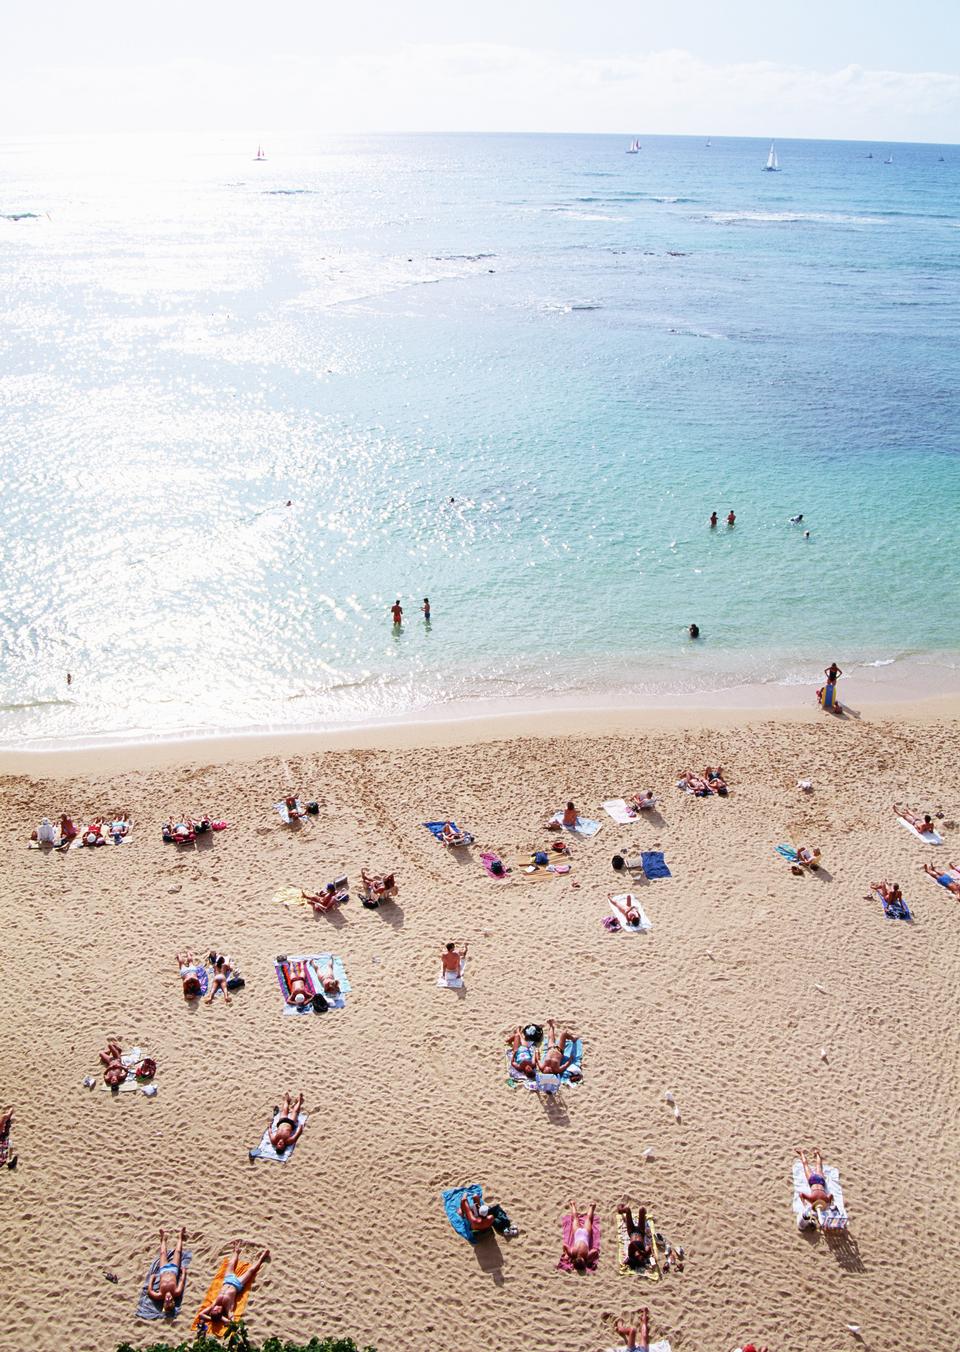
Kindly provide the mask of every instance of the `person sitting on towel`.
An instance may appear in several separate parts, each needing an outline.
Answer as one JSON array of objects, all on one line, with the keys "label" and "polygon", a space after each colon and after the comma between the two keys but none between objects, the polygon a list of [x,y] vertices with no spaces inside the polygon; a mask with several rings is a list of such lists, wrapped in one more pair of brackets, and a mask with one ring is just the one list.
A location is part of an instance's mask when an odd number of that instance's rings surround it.
[{"label": "person sitting on towel", "polygon": [[551,1018],[547,1023],[548,1034],[545,1049],[536,1054],[536,1068],[542,1073],[548,1075],[561,1075],[570,1068],[574,1060],[576,1037],[568,1031],[563,1033],[558,1041],[555,1022]]},{"label": "person sitting on towel", "polygon": [[226,1005],[231,1003],[228,986],[228,982],[233,972],[233,966],[229,958],[223,954],[211,952],[208,956],[208,961],[212,970],[212,978],[209,992],[204,1003],[210,1004],[218,990],[222,992]]},{"label": "person sitting on towel", "polygon": [[178,969],[182,982],[184,997],[188,999],[198,999],[202,993],[198,962],[191,950],[185,953],[176,955]]},{"label": "person sitting on towel", "polygon": [[284,961],[281,966],[288,992],[286,999],[287,1003],[298,1006],[306,1004],[311,998],[311,994],[308,984],[308,975],[305,962],[290,962]]},{"label": "person sitting on towel", "polygon": [[704,778],[708,784],[715,792],[721,796],[726,796],[728,789],[721,766],[713,767],[707,765],[704,771]]},{"label": "person sitting on towel", "polygon": [[304,815],[299,806],[298,799],[293,796],[284,798],[284,803],[288,816],[291,820],[299,818]]},{"label": "person sitting on towel", "polygon": [[893,804],[893,810],[897,816],[921,834],[935,833],[936,829],[934,822],[929,814],[920,815],[912,813],[909,809]]},{"label": "person sitting on towel", "polygon": [[620,915],[627,926],[632,929],[638,929],[642,923],[642,917],[640,911],[634,903],[632,898],[625,904],[612,894],[608,894],[608,898],[611,904]]},{"label": "person sitting on towel", "polygon": [[796,861],[799,866],[815,870],[819,868],[820,862],[820,850],[817,848],[812,848],[796,844],[795,848],[797,859]]},{"label": "person sitting on towel", "polygon": [[512,1050],[510,1062],[510,1068],[516,1074],[527,1079],[535,1079],[536,1069],[535,1051],[525,1039],[523,1029],[518,1026],[510,1042]]},{"label": "person sitting on towel", "polygon": [[948,865],[950,872],[940,873],[933,865],[923,864],[923,870],[937,882],[956,896],[960,896],[960,876],[954,865]]},{"label": "person sitting on towel", "polygon": [[565,827],[571,828],[576,826],[578,818],[578,813],[573,802],[569,800],[561,817],[561,824]]},{"label": "person sitting on towel", "polygon": [[181,1227],[177,1244],[172,1257],[169,1261],[165,1230],[160,1228],[159,1257],[159,1269],[151,1274],[147,1286],[147,1293],[150,1299],[163,1310],[165,1314],[173,1314],[183,1296],[186,1282],[186,1274],[182,1266],[183,1245],[186,1234],[185,1229]]},{"label": "person sitting on towel", "polygon": [[628,1266],[638,1270],[648,1266],[652,1257],[652,1245],[647,1233],[647,1221],[645,1207],[639,1207],[635,1220],[631,1208],[624,1203],[617,1206],[617,1213],[623,1217],[627,1237],[626,1260]]},{"label": "person sitting on towel", "polygon": [[709,796],[713,791],[702,777],[693,774],[691,771],[681,772],[678,786],[687,790],[697,796]]},{"label": "person sitting on towel", "polygon": [[813,1152],[813,1158],[816,1165],[816,1170],[811,1172],[805,1153],[801,1148],[796,1148],[796,1154],[801,1162],[810,1192],[799,1192],[800,1200],[817,1210],[829,1207],[834,1201],[833,1195],[827,1191],[823,1162],[821,1153],[818,1149]]},{"label": "person sitting on towel", "polygon": [[48,817],[44,817],[39,825],[31,834],[31,839],[42,845],[52,845],[58,840],[57,831],[50,819]]},{"label": "person sitting on towel", "polygon": [[119,1044],[114,1041],[109,1041],[106,1050],[99,1052],[99,1058],[104,1067],[104,1082],[112,1088],[117,1087],[126,1080],[128,1071],[122,1060],[122,1049]]},{"label": "person sitting on towel", "polygon": [[270,1259],[270,1252],[265,1248],[258,1258],[246,1270],[242,1276],[238,1276],[236,1270],[241,1248],[241,1241],[234,1241],[230,1260],[219,1293],[207,1304],[201,1307],[197,1319],[203,1324],[214,1322],[224,1323],[232,1319],[239,1298],[252,1284],[262,1264]]},{"label": "person sitting on towel", "polygon": [[71,817],[67,814],[62,814],[60,820],[60,834],[62,843],[66,843],[71,841],[78,835],[78,830]]},{"label": "person sitting on towel", "polygon": [[347,896],[347,892],[337,892],[334,882],[328,882],[320,894],[312,895],[302,891],[301,895],[312,907],[315,913],[326,913],[332,910],[336,905],[345,900]]},{"label": "person sitting on towel", "polygon": [[467,1222],[470,1232],[476,1234],[492,1230],[494,1223],[494,1218],[490,1207],[482,1201],[482,1193],[480,1197],[473,1198],[466,1194],[461,1200],[460,1207],[461,1214]]},{"label": "person sitting on towel", "polygon": [[564,1243],[562,1247],[564,1255],[578,1271],[584,1271],[588,1265],[598,1257],[599,1250],[593,1243],[596,1204],[591,1204],[588,1211],[582,1216],[575,1203],[572,1201],[568,1210],[573,1220],[573,1231],[570,1246]]},{"label": "person sitting on towel", "polygon": [[463,967],[467,953],[467,945],[465,944],[458,950],[452,942],[448,942],[441,954],[442,975],[446,978],[451,977],[458,978],[462,977]]},{"label": "person sitting on towel", "polygon": [[649,789],[642,793],[635,793],[627,799],[628,806],[639,812],[649,811],[653,809],[655,805],[655,798],[653,789]]},{"label": "person sitting on towel", "polygon": [[303,1095],[302,1090],[294,1100],[289,1093],[285,1092],[280,1114],[268,1130],[268,1138],[277,1154],[282,1154],[299,1139],[303,1131],[303,1125],[298,1121],[303,1105]]},{"label": "person sitting on towel", "polygon": [[871,883],[871,889],[876,892],[887,906],[901,907],[903,903],[903,895],[898,883],[889,884],[885,881]]},{"label": "person sitting on towel", "polygon": [[465,843],[465,838],[464,833],[455,828],[452,822],[448,821],[443,823],[441,835],[444,845],[459,845]]}]

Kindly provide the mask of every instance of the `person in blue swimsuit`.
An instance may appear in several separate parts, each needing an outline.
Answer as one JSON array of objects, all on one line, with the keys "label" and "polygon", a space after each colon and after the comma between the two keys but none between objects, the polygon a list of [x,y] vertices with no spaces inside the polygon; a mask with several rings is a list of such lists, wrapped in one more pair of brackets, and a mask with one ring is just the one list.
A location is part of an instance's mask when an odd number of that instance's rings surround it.
[{"label": "person in blue swimsuit", "polygon": [[174,1313],[184,1294],[186,1274],[182,1266],[182,1259],[185,1229],[181,1227],[177,1244],[169,1260],[165,1229],[160,1228],[159,1259],[159,1269],[152,1274],[148,1282],[147,1291],[149,1298],[163,1310],[164,1314],[170,1315]]},{"label": "person in blue swimsuit", "polygon": [[242,1244],[238,1239],[233,1243],[231,1257],[220,1290],[216,1297],[198,1312],[197,1320],[201,1326],[206,1323],[225,1323],[233,1318],[239,1298],[253,1283],[262,1264],[270,1259],[269,1250],[265,1249],[255,1261],[241,1275],[237,1275],[236,1269]]},{"label": "person in blue swimsuit", "polygon": [[947,872],[939,873],[935,867],[925,863],[922,868],[929,876],[956,896],[960,896],[960,873],[954,865],[950,865]]},{"label": "person in blue swimsuit", "polygon": [[833,1195],[828,1192],[824,1172],[824,1168],[821,1151],[817,1150],[813,1151],[813,1159],[816,1166],[815,1170],[811,1170],[805,1153],[801,1148],[797,1148],[795,1153],[800,1159],[807,1182],[809,1193],[799,1192],[800,1200],[817,1210],[829,1207],[833,1202]]}]

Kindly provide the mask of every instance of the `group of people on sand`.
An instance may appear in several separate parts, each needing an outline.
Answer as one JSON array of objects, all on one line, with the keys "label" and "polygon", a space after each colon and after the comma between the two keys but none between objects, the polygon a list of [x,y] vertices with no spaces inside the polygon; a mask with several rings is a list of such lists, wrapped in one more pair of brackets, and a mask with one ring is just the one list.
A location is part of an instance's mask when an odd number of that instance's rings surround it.
[{"label": "group of people on sand", "polygon": [[[263,1263],[271,1258],[267,1248],[242,1273],[238,1274],[242,1242],[234,1241],[220,1288],[210,1301],[201,1307],[197,1317],[200,1325],[224,1324],[233,1317],[239,1299],[252,1285]],[[159,1264],[147,1282],[147,1296],[165,1315],[173,1315],[183,1298],[186,1286],[186,1270],[183,1263],[183,1249],[187,1231],[181,1227],[173,1253],[168,1249],[166,1230],[160,1229]]]},{"label": "group of people on sand", "polygon": [[94,818],[83,828],[78,828],[71,816],[65,813],[60,816],[59,827],[48,817],[44,817],[37,828],[32,831],[30,839],[43,847],[63,850],[68,848],[79,838],[81,845],[93,847],[105,845],[111,840],[115,844],[121,844],[133,827],[133,822],[126,811],[119,811],[110,816],[101,815]]},{"label": "group of people on sand", "polygon": [[210,813],[205,813],[196,818],[184,813],[179,819],[171,817],[161,828],[164,843],[186,844],[193,842],[196,838],[225,828],[226,823],[212,818]]},{"label": "group of people on sand", "polygon": [[222,993],[225,1004],[231,1004],[230,990],[238,988],[244,984],[237,974],[234,962],[229,956],[215,951],[210,952],[205,963],[197,959],[193,952],[176,953],[177,968],[181,979],[184,997],[188,1000],[199,999],[203,994],[203,977],[209,964],[208,991],[204,1003],[211,1004],[218,991]]},{"label": "group of people on sand", "polygon": [[574,1065],[578,1035],[566,1030],[558,1035],[555,1020],[549,1019],[546,1025],[547,1036],[544,1043],[542,1030],[534,1027],[518,1027],[508,1040],[511,1049],[510,1068],[516,1075],[529,1080],[535,1079],[538,1073],[547,1076],[560,1076],[568,1072],[571,1079],[578,1080],[582,1078],[581,1073]]},{"label": "group of people on sand", "polygon": [[714,767],[707,765],[701,775],[696,774],[690,771],[681,771],[678,780],[678,787],[698,797],[710,796],[714,794],[724,797],[729,794],[729,787],[724,776],[722,765]]}]

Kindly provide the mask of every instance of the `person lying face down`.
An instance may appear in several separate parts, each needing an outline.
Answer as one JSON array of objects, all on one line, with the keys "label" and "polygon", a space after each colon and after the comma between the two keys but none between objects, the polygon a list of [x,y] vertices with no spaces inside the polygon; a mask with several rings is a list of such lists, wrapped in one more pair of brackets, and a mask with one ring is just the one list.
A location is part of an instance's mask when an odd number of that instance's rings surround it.
[{"label": "person lying face down", "polygon": [[239,1277],[236,1270],[242,1245],[240,1240],[233,1243],[230,1261],[219,1293],[207,1304],[201,1307],[196,1318],[204,1323],[215,1322],[226,1322],[232,1318],[239,1298],[252,1284],[263,1263],[270,1259],[270,1252],[265,1248],[255,1262]]},{"label": "person lying face down", "polygon": [[298,1120],[303,1104],[303,1095],[302,1090],[295,1099],[287,1092],[284,1097],[280,1115],[268,1130],[268,1136],[271,1144],[278,1154],[282,1154],[299,1139],[303,1131],[303,1126]]},{"label": "person lying face down", "polygon": [[816,1169],[811,1171],[805,1152],[801,1148],[797,1148],[795,1153],[801,1162],[810,1193],[799,1192],[800,1199],[817,1210],[823,1209],[830,1206],[834,1199],[832,1194],[827,1191],[823,1162],[821,1153],[818,1149],[813,1152],[813,1157]]},{"label": "person lying face down", "polygon": [[619,914],[625,924],[632,929],[636,929],[642,924],[642,916],[632,896],[628,896],[628,901],[624,904],[613,894],[608,894],[608,899],[613,907]]},{"label": "person lying face down", "polygon": [[168,1315],[173,1314],[184,1293],[186,1278],[186,1274],[182,1266],[183,1246],[185,1237],[185,1229],[181,1227],[177,1244],[172,1257],[168,1262],[168,1252],[165,1229],[160,1228],[159,1269],[151,1275],[147,1285],[147,1293],[150,1299]]}]

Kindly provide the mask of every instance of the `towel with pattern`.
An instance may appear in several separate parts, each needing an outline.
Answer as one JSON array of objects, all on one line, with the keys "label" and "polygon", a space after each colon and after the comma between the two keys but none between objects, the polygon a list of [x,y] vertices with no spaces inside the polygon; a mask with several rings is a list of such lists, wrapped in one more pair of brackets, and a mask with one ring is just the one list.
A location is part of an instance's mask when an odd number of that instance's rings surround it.
[{"label": "towel with pattern", "polygon": [[[262,1159],[282,1163],[286,1162],[292,1155],[300,1138],[287,1148],[282,1154],[277,1151],[270,1139],[270,1131],[275,1130],[281,1115],[278,1109],[272,1119],[270,1128],[265,1130],[258,1146],[248,1151],[251,1159]],[[304,1126],[308,1119],[308,1114],[302,1110],[298,1115],[297,1122],[298,1126]]]},{"label": "towel with pattern", "polygon": [[[573,1248],[575,1232],[579,1229],[590,1228],[590,1246],[591,1254],[582,1271],[587,1272],[594,1272],[598,1269],[601,1238],[601,1225],[599,1216],[595,1215],[591,1226],[584,1220],[583,1226],[579,1225],[577,1218],[568,1213],[562,1219],[562,1242],[566,1249]],[[564,1272],[573,1272],[578,1270],[564,1250],[556,1268]]]},{"label": "towel with pattern", "polygon": [[[552,1075],[539,1071],[531,1078],[518,1074],[512,1063],[513,1059],[512,1040],[506,1049],[506,1055],[509,1083],[513,1086],[522,1085],[534,1092],[556,1092],[563,1084],[578,1084],[582,1082],[583,1039],[578,1037],[565,1045],[564,1056],[570,1054],[572,1058],[570,1063],[560,1075]],[[521,1045],[520,1052],[526,1051],[530,1060],[534,1058],[538,1049],[538,1045],[526,1040]],[[520,1055],[520,1061],[528,1058]]]},{"label": "towel with pattern", "polygon": [[800,1197],[801,1192],[809,1194],[810,1190],[801,1161],[795,1158],[792,1171],[793,1187],[792,1208],[797,1218],[797,1229],[818,1228],[824,1230],[841,1230],[847,1228],[848,1221],[837,1167],[824,1166],[823,1173],[828,1193],[832,1195],[832,1203],[828,1207],[816,1209]]},{"label": "towel with pattern", "polygon": [[[148,1291],[150,1281],[158,1272],[161,1264],[157,1254],[148,1270],[139,1298],[136,1311],[136,1317],[143,1320],[154,1320],[166,1318],[174,1318],[179,1314],[182,1303],[182,1298],[176,1302],[172,1314],[167,1316],[160,1305],[151,1298]],[[181,1264],[184,1273],[188,1269],[192,1256],[191,1252],[186,1250],[182,1253]],[[167,1255],[166,1262],[171,1263],[175,1250],[171,1249]]]},{"label": "towel with pattern", "polygon": [[[662,1277],[658,1239],[653,1221],[650,1216],[646,1216],[645,1234],[651,1245],[651,1254],[653,1261],[643,1267],[632,1267],[627,1260],[629,1237],[625,1217],[617,1211],[615,1215],[617,1228],[618,1246],[618,1270],[621,1275],[634,1275],[653,1282],[659,1281]],[[637,1209],[635,1204],[632,1209],[635,1213]]]}]

